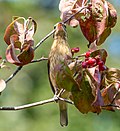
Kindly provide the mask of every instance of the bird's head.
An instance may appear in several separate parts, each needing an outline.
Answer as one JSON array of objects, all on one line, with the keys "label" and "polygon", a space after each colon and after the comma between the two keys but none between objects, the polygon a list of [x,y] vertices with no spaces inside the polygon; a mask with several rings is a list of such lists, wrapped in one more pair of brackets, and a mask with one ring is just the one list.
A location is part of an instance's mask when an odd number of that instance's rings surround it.
[{"label": "bird's head", "polygon": [[53,36],[55,39],[60,37],[66,39],[67,35],[66,28],[65,24],[61,22],[58,23],[54,26],[55,32]]}]

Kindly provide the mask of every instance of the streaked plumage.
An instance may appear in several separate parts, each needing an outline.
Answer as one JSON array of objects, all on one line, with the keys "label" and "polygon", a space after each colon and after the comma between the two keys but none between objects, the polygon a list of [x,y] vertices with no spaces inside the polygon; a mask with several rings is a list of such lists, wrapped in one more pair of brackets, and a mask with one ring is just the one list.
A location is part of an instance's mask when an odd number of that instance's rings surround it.
[{"label": "streaked plumage", "polygon": [[[67,41],[67,34],[63,23],[57,23],[55,30],[54,36],[54,40],[49,54],[48,63],[48,70],[49,78],[52,89],[54,93],[54,94],[58,94],[60,90],[61,89],[65,87],[59,87],[58,89],[58,86],[56,82],[55,74],[57,70],[56,71],[56,67],[60,65],[64,60],[65,59],[70,58],[72,57],[71,50]],[[60,124],[63,126],[67,126],[68,122],[67,113],[67,106],[65,102],[61,101],[59,101],[60,115]],[[65,98],[69,97],[69,93],[66,91],[60,96],[64,98]],[[72,60],[67,60],[68,64]]]}]

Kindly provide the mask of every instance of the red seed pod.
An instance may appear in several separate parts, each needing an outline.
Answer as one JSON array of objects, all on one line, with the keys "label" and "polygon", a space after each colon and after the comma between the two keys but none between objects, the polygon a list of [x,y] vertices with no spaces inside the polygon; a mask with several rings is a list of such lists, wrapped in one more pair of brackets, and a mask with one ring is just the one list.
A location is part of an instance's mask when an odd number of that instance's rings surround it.
[{"label": "red seed pod", "polygon": [[106,70],[106,66],[103,64],[104,65],[99,65],[99,71],[103,71]]},{"label": "red seed pod", "polygon": [[85,53],[85,57],[87,58],[90,57],[91,51],[90,53],[89,51]]},{"label": "red seed pod", "polygon": [[96,57],[95,60],[96,58],[96,64],[97,64],[101,61],[100,57]]},{"label": "red seed pod", "polygon": [[104,62],[100,60],[97,64],[100,66],[103,66],[104,64]]},{"label": "red seed pod", "polygon": [[76,48],[71,48],[71,52],[74,53],[78,53],[80,51],[79,47],[74,47]]},{"label": "red seed pod", "polygon": [[87,63],[88,65],[92,66],[96,64],[96,59],[94,58],[90,58]]},{"label": "red seed pod", "polygon": [[87,66],[87,62],[83,61],[82,63],[82,67],[85,68],[87,68],[88,64]]}]

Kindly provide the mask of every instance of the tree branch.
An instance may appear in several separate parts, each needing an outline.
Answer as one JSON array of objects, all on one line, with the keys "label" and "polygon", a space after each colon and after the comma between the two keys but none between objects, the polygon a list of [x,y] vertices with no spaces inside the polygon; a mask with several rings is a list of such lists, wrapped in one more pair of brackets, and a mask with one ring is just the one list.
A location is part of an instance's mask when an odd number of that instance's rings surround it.
[{"label": "tree branch", "polygon": [[40,59],[32,60],[31,63],[33,63],[40,62],[44,60],[48,60],[48,58],[42,57]]},{"label": "tree branch", "polygon": [[34,48],[35,51],[45,40],[47,40],[55,31],[55,29],[53,30],[48,34],[41,40],[40,41]]},{"label": "tree branch", "polygon": [[8,107],[10,106],[4,107],[0,107],[0,110],[7,110],[12,111],[21,110],[33,107],[42,105],[50,103],[57,102],[59,100],[64,101],[70,104],[73,104],[73,102],[66,99],[61,98],[56,96],[57,97],[54,97],[50,99],[37,102],[33,103],[20,106],[17,106],[13,107],[15,106],[11,107],[12,106]]},{"label": "tree branch", "polygon": [[[16,76],[16,75],[23,67],[24,66],[20,66],[13,72],[14,73],[10,75],[7,79],[7,80],[4,81],[7,83]],[[34,60],[30,63],[40,62],[44,60],[48,60],[48,58],[42,57],[40,59]]]},{"label": "tree branch", "polygon": [[7,78],[9,79],[5,80],[6,84],[7,83],[16,76],[17,73],[21,70],[23,66],[19,66],[13,73],[14,74],[9,75],[11,76]]}]

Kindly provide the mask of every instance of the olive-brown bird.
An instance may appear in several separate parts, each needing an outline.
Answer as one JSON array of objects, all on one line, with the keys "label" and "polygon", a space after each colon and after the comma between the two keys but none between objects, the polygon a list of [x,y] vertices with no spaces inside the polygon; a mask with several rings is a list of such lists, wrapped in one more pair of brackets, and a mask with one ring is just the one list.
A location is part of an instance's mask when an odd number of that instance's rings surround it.
[{"label": "olive-brown bird", "polygon": [[[55,31],[54,36],[53,34],[54,40],[49,54],[48,63],[48,71],[50,83],[53,91],[55,95],[59,94],[60,90],[63,89],[65,88],[63,87],[59,87],[61,86],[57,85],[56,79],[56,75],[55,75],[57,71],[56,68],[63,62],[64,62],[65,59],[73,57],[72,56],[71,50],[67,41],[67,34],[65,25],[62,23],[57,23],[55,27]],[[59,105],[60,113],[60,122],[61,126],[67,126],[68,122],[67,111],[67,107],[66,102],[62,101],[58,101]],[[66,91],[65,91],[59,96],[63,98],[67,98],[69,97],[69,93]],[[68,65],[71,60],[68,60],[67,63]],[[61,76],[61,80],[63,79],[63,82],[64,80]]]}]

